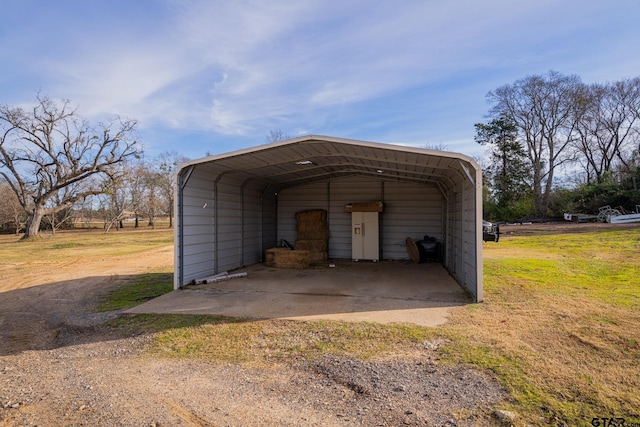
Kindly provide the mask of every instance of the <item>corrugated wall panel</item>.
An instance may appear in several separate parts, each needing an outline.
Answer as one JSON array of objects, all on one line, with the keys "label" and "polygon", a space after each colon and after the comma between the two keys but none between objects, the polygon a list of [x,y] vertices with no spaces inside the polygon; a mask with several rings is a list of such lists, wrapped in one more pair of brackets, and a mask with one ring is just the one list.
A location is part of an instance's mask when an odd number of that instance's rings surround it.
[{"label": "corrugated wall panel", "polygon": [[223,177],[217,184],[215,188],[216,194],[216,213],[218,216],[216,224],[217,235],[214,237],[218,252],[216,258],[216,273],[227,270],[231,270],[242,266],[241,209],[242,207],[240,189],[241,181],[228,177]]},{"label": "corrugated wall panel", "polygon": [[456,248],[455,231],[455,217],[456,195],[454,191],[448,191],[446,201],[444,222],[445,224],[445,260],[445,266],[451,271],[455,270],[455,252]]},{"label": "corrugated wall panel", "polygon": [[264,251],[277,245],[277,199],[275,190],[268,188],[262,194],[262,248],[261,259],[264,259]]},{"label": "corrugated wall panel", "polygon": [[385,201],[385,211],[381,215],[381,250],[384,259],[402,259],[409,258],[404,241],[408,235],[419,240],[426,234],[435,237],[441,242],[443,237],[442,198],[439,190],[433,187],[401,182],[375,180],[358,177],[352,177],[331,181],[328,185],[324,182],[287,189],[281,192],[278,197],[278,239],[285,239],[293,244],[296,238],[295,225],[295,212],[308,209],[326,209],[329,203],[328,216],[330,236],[329,243],[329,257],[347,259],[351,258],[351,214],[343,211],[346,204],[353,203],[361,203],[381,200]]},{"label": "corrugated wall panel", "polygon": [[453,234],[455,251],[453,256],[455,256],[453,274],[460,283],[464,283],[464,245],[461,208],[463,210],[463,195],[462,191],[456,187],[455,200],[455,209],[453,212]]},{"label": "corrugated wall panel", "polygon": [[421,240],[425,234],[436,238],[441,244],[443,240],[442,219],[442,198],[438,188],[408,183],[394,182],[386,182],[384,188],[384,194],[385,210],[381,217],[382,228],[383,254],[384,259],[409,259],[405,241],[407,237],[411,237],[415,240]]},{"label": "corrugated wall panel", "polygon": [[467,287],[473,294],[477,294],[476,255],[476,218],[475,195],[475,189],[468,180],[464,184],[463,201],[463,207],[461,212],[462,220],[464,255],[464,282]]},{"label": "corrugated wall panel", "polygon": [[311,209],[327,209],[327,183],[320,182],[313,184],[285,189],[278,194],[278,203],[277,226],[278,232],[277,241],[284,239],[293,245],[297,237],[296,232],[296,223],[295,214],[300,211]]},{"label": "corrugated wall panel", "polygon": [[[183,283],[187,283],[194,279],[205,276],[213,272],[213,262],[215,251],[213,240],[214,204],[214,197],[209,174],[201,167],[195,167],[193,172],[189,178],[188,184],[183,191],[181,211],[182,235],[177,236],[183,243],[182,253],[183,259],[178,259],[178,269],[182,265]],[[178,250],[177,257],[181,256]],[[176,229],[180,232],[180,227]]]},{"label": "corrugated wall panel", "polygon": [[262,223],[262,214],[261,187],[255,185],[244,187],[242,194],[242,208],[243,212],[242,219],[243,238],[242,261],[242,265],[250,265],[261,261],[262,257],[261,243]]}]

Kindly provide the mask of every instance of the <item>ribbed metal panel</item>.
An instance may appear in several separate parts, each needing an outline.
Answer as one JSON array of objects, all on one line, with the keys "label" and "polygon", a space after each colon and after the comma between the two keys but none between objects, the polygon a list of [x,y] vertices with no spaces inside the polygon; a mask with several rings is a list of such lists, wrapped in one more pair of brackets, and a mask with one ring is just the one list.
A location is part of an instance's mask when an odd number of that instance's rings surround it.
[{"label": "ribbed metal panel", "polygon": [[321,136],[306,136],[189,162],[182,166],[178,177],[176,202],[179,215],[176,230],[176,286],[181,286],[195,278],[257,262],[262,259],[264,250],[285,239],[292,243],[296,240],[295,213],[303,209],[327,209],[330,230],[329,257],[348,259],[351,255],[351,215],[343,211],[346,204],[382,200],[386,206],[380,217],[382,259],[407,259],[404,241],[408,236],[419,239],[428,234],[443,242],[445,264],[453,276],[480,300],[482,296],[480,222],[481,218],[481,171],[473,159],[457,153],[442,152]]},{"label": "ribbed metal panel", "polygon": [[177,267],[183,275],[182,283],[186,283],[211,271],[215,250],[213,236],[214,212],[214,198],[209,174],[202,168],[196,166],[189,178],[188,185],[184,188],[181,200],[181,217],[177,219],[180,224],[189,224],[185,227],[178,227],[178,240],[182,242],[183,246],[177,253]]},{"label": "ribbed metal panel", "polygon": [[251,265],[261,261],[262,257],[261,243],[262,241],[262,187],[256,182],[241,188],[242,192],[242,217],[242,254],[241,263],[244,265]]},{"label": "ribbed metal panel", "polygon": [[295,216],[296,212],[311,209],[327,209],[327,184],[322,182],[286,189],[282,191],[278,194],[278,211],[277,215],[278,225],[278,242],[283,238],[293,245],[296,239],[296,221]]},{"label": "ribbed metal panel", "polygon": [[464,281],[465,285],[473,294],[477,294],[477,276],[476,272],[478,267],[476,253],[476,222],[475,189],[468,181],[464,181],[463,206],[461,210],[462,221],[461,222],[463,240],[464,264]]},{"label": "ribbed metal panel", "polygon": [[261,193],[261,213],[262,211],[261,223],[262,237],[260,243],[261,251],[260,256],[262,261],[264,255],[264,251],[277,245],[277,198],[275,189],[267,186]]},{"label": "ribbed metal panel", "polygon": [[343,211],[346,204],[353,203],[361,203],[382,200],[385,204],[384,212],[380,214],[381,230],[381,249],[383,259],[407,259],[408,255],[405,243],[406,236],[418,240],[427,234],[441,241],[443,236],[442,223],[442,202],[439,190],[433,187],[408,183],[367,179],[360,177],[337,179],[327,183],[319,183],[287,189],[278,195],[278,227],[279,239],[285,239],[293,244],[296,240],[295,223],[295,213],[307,209],[327,209],[330,235],[329,244],[329,257],[347,259],[351,258],[351,214]]},{"label": "ribbed metal panel", "polygon": [[383,244],[382,251],[384,259],[409,259],[405,242],[407,237],[411,237],[415,240],[420,240],[426,235],[436,238],[439,242],[443,242],[442,217],[442,200],[439,190],[433,187],[409,183],[393,182],[386,182],[384,188],[384,194],[385,210],[381,217],[382,236]]}]

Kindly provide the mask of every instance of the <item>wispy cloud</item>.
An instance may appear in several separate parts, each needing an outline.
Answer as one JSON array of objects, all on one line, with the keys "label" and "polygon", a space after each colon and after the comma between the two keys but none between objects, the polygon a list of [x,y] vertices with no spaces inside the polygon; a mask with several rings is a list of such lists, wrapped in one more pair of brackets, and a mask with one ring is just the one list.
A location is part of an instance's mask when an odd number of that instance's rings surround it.
[{"label": "wispy cloud", "polygon": [[162,127],[169,132],[208,132],[213,135],[236,136],[262,134],[273,128],[324,133],[334,132],[344,136],[413,141],[428,139],[433,143],[472,141],[473,124],[487,110],[483,99],[487,91],[526,75],[555,69],[561,72],[583,74],[586,79],[612,80],[637,74],[640,64],[633,54],[638,31],[633,19],[640,10],[637,0],[618,0],[616,8],[600,2],[541,0],[534,2],[452,0],[446,2],[430,0],[405,0],[398,2],[366,2],[358,0],[258,1],[158,0],[114,0],[97,5],[79,0],[61,4],[53,2],[36,6],[35,0],[11,3],[7,17],[31,12],[29,24],[16,18],[0,27],[0,55],[7,60],[0,81],[0,92],[30,98],[37,88],[80,104],[82,113],[94,117],[117,114],[138,118],[142,129]]}]

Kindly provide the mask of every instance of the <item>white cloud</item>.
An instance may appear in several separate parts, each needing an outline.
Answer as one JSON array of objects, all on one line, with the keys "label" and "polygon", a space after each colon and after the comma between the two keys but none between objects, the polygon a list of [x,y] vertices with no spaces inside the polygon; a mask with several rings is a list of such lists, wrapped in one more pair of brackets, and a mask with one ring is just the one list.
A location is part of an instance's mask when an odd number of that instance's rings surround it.
[{"label": "white cloud", "polygon": [[[385,111],[392,117],[378,123],[377,135],[409,135],[419,141],[425,135],[435,135],[436,139],[469,141],[456,126],[432,122],[421,116],[443,108],[479,108],[487,91],[532,73],[543,73],[553,68],[564,73],[588,73],[604,81],[632,75],[638,64],[629,47],[636,33],[635,26],[626,26],[626,40],[614,42],[615,26],[638,9],[637,0],[618,0],[628,9],[626,13],[596,2],[541,0],[533,3],[502,0],[367,2],[357,0],[261,1],[168,0],[138,7],[115,2],[92,15],[95,21],[74,14],[74,8],[57,15],[61,29],[81,28],[78,32],[60,30],[48,52],[30,51],[42,46],[41,40],[25,41],[31,30],[25,25],[20,34],[20,54],[12,55],[8,43],[1,43],[0,52],[7,58],[40,58],[31,64],[28,72],[43,71],[33,90],[40,88],[80,104],[82,114],[97,117],[113,113],[138,118],[142,127],[158,126],[193,131],[209,131],[226,135],[247,135],[273,128],[302,129],[315,133],[319,129],[336,129],[332,122],[349,123],[353,116],[362,121],[372,116],[372,101],[389,100]],[[384,125],[410,125],[412,129],[382,131]],[[477,113],[442,114],[442,118],[475,117]],[[586,41],[591,31],[598,33],[598,44]],[[92,2],[80,2],[86,13]],[[36,25],[47,18],[35,16]]]}]

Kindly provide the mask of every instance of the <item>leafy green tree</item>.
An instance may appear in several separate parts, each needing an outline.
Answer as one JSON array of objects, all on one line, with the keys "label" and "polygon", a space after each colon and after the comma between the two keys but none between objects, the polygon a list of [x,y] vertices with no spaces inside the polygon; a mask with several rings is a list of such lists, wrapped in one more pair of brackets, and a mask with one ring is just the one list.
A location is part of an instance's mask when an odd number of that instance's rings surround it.
[{"label": "leafy green tree", "polygon": [[475,139],[479,144],[490,148],[490,161],[484,172],[488,189],[487,202],[493,198],[495,207],[490,205],[486,207],[501,219],[513,220],[523,215],[522,201],[531,197],[531,175],[527,164],[525,151],[521,143],[518,139],[518,130],[514,123],[507,118],[501,117],[492,120],[487,124],[479,123],[475,124],[476,134]]}]

